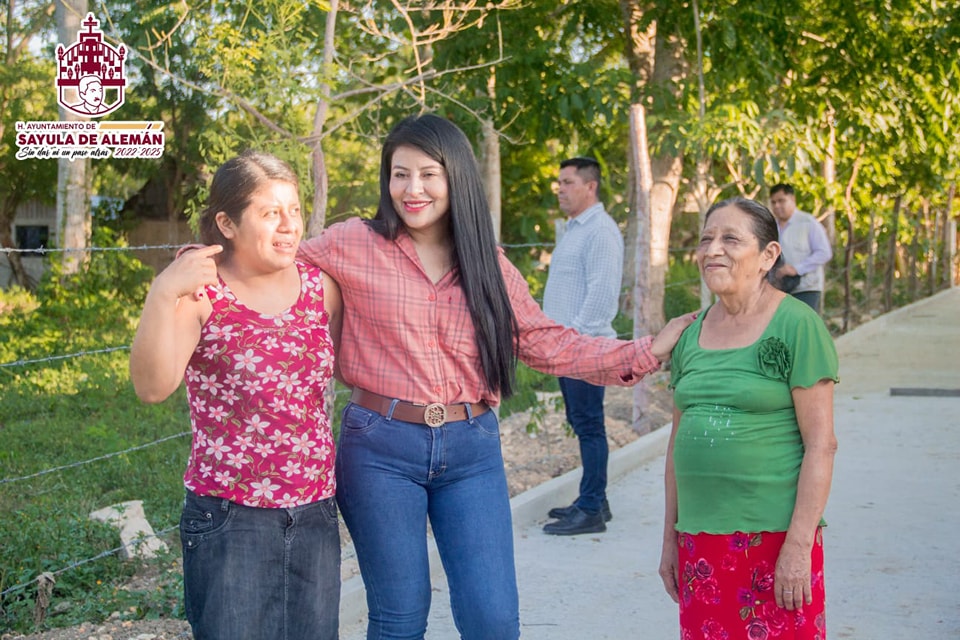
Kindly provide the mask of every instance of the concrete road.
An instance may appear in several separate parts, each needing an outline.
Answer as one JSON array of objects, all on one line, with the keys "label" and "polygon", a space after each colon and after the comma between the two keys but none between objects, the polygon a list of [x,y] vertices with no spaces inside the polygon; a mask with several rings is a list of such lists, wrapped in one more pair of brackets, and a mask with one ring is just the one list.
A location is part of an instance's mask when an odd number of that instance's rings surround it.
[{"label": "concrete road", "polygon": [[[877,319],[837,339],[842,377],[835,394],[835,419],[839,445],[825,537],[828,635],[835,639],[878,640],[960,640],[960,408],[960,298],[960,289],[953,289]],[[566,504],[575,496],[580,471],[576,470],[512,499],[524,640],[585,640],[678,639],[677,608],[664,592],[656,571],[659,560],[663,505],[662,476],[667,430],[662,428],[611,455],[609,497],[614,517],[605,533],[571,537],[548,537],[540,531],[549,507]],[[448,593],[438,561],[434,563],[434,597],[426,640],[451,640],[459,637],[451,618]],[[365,636],[363,590],[358,577],[344,586],[341,640],[362,640]]]}]

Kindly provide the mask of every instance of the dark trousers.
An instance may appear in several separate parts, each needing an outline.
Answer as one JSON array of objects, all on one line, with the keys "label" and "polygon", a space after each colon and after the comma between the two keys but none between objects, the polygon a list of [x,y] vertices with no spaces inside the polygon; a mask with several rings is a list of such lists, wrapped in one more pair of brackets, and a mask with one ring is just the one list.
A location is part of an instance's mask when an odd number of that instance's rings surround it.
[{"label": "dark trousers", "polygon": [[800,292],[790,294],[799,300],[805,303],[818,313],[820,313],[820,305],[821,291],[804,291]]},{"label": "dark trousers", "polygon": [[579,440],[580,451],[583,470],[578,497],[575,503],[578,508],[589,513],[598,513],[606,496],[607,476],[607,466],[609,451],[604,422],[604,387],[571,378],[559,377],[559,384],[564,399],[567,419]]}]

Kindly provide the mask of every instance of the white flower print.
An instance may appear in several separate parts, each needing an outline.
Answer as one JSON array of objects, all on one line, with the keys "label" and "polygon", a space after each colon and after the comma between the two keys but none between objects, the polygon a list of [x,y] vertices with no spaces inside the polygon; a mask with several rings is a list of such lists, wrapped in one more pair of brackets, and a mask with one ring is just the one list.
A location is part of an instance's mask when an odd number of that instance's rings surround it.
[{"label": "white flower print", "polygon": [[292,444],[292,452],[302,454],[308,456],[312,447],[316,446],[316,442],[311,440],[309,434],[305,434],[302,436],[292,436],[291,440]]},{"label": "white flower print", "polygon": [[280,485],[276,484],[272,484],[270,478],[266,478],[261,482],[253,481],[250,486],[254,489],[253,494],[254,497],[263,498],[267,500],[272,500],[273,496],[273,492],[279,489]]},{"label": "white flower print", "polygon": [[302,421],[306,413],[306,408],[300,405],[294,404],[290,404],[288,408],[288,412],[298,421]]},{"label": "white flower print", "polygon": [[211,344],[204,348],[202,352],[202,357],[207,360],[214,360],[218,355],[220,351],[219,346],[215,344]]},{"label": "white flower print", "polygon": [[268,365],[261,375],[262,379],[265,383],[272,383],[276,382],[279,378],[283,370],[277,369]]},{"label": "white flower print", "polygon": [[305,350],[305,346],[301,341],[300,343],[293,341],[282,341],[283,352],[294,357],[299,357]]},{"label": "white flower print", "polygon": [[263,349],[268,351],[272,351],[277,349],[279,345],[279,341],[275,335],[269,335],[262,341],[261,345]]},{"label": "white flower print", "polygon": [[315,465],[311,465],[304,468],[304,476],[308,481],[313,482],[317,481],[317,479],[321,477],[321,472],[319,468]]},{"label": "white flower print", "polygon": [[257,356],[253,350],[254,349],[248,349],[242,354],[234,354],[233,358],[237,361],[234,368],[237,369],[245,369],[252,372],[256,370],[256,365],[263,360],[263,356]]},{"label": "white flower print", "polygon": [[318,366],[325,372],[329,372],[334,367],[334,355],[332,351],[327,349],[324,349],[316,354],[318,359]]},{"label": "white flower print", "polygon": [[209,375],[209,376],[201,374],[200,377],[200,390],[215,395],[218,390],[223,386],[216,380],[217,376],[214,374]]},{"label": "white flower print", "polygon": [[276,430],[268,437],[273,441],[276,446],[286,446],[289,444],[291,436],[288,432]]},{"label": "white flower print", "polygon": [[269,442],[258,442],[254,448],[254,452],[260,455],[265,458],[275,453],[275,449],[271,445]]},{"label": "white flower print", "polygon": [[201,462],[198,470],[202,478],[206,478],[210,476],[212,472],[212,465],[206,464],[208,463]]},{"label": "white flower print", "polygon": [[279,376],[278,390],[287,392],[291,394],[300,383],[299,378],[299,373],[295,372],[292,374],[285,374],[281,373]]},{"label": "white flower print", "polygon": [[222,405],[215,407],[211,407],[208,413],[209,417],[214,420],[218,422],[223,422],[230,414]]},{"label": "white flower print", "polygon": [[238,451],[245,452],[249,448],[253,448],[253,441],[252,436],[246,435],[238,435],[234,441],[234,446],[240,450]]},{"label": "white flower print", "polygon": [[233,482],[233,478],[230,474],[225,471],[218,471],[214,477],[215,481],[221,485],[227,487]]},{"label": "white flower print", "polygon": [[260,383],[260,379],[249,379],[244,382],[243,388],[243,392],[248,395],[252,396],[263,390],[263,386]]},{"label": "white flower print", "polygon": [[255,431],[261,435],[265,435],[266,428],[270,426],[270,423],[262,419],[259,414],[255,414],[244,421],[247,425],[245,431],[248,433]]},{"label": "white flower print", "polygon": [[215,440],[208,442],[208,447],[205,452],[207,456],[213,455],[218,461],[222,459],[224,454],[232,450],[233,449],[223,443],[223,437],[220,437]]},{"label": "white flower print", "polygon": [[290,460],[288,460],[280,469],[288,478],[300,474],[301,467],[301,463]]},{"label": "white flower print", "polygon": [[222,327],[215,325],[210,325],[207,330],[208,330],[207,339],[215,340],[228,341],[234,337],[235,333],[235,329],[233,325],[225,325]]},{"label": "white flower print", "polygon": [[206,410],[206,400],[202,398],[195,398],[192,403],[192,407],[195,415],[203,414]]},{"label": "white flower print", "polygon": [[283,498],[277,500],[276,503],[278,508],[290,508],[298,506],[298,502],[296,497],[291,497],[289,493],[285,493]]},{"label": "white flower print", "polygon": [[199,378],[200,374],[198,370],[192,367],[187,367],[185,374],[186,380],[189,382],[196,382]]},{"label": "white flower print", "polygon": [[311,386],[317,386],[322,383],[326,380],[326,376],[323,370],[319,366],[311,369],[306,379],[306,383]]},{"label": "white flower print", "polygon": [[278,396],[274,396],[268,406],[273,412],[278,413],[282,413],[286,411],[287,407],[287,403],[285,399]]},{"label": "white flower print", "polygon": [[227,465],[240,469],[246,462],[246,457],[242,449],[240,452],[228,454],[226,462]]},{"label": "white flower print", "polygon": [[242,384],[242,378],[240,374],[236,373],[230,373],[225,376],[225,384],[229,385],[231,388],[235,388],[241,384]]},{"label": "white flower print", "polygon": [[233,389],[229,389],[222,393],[222,399],[228,404],[232,406],[235,402],[239,400],[239,396]]}]

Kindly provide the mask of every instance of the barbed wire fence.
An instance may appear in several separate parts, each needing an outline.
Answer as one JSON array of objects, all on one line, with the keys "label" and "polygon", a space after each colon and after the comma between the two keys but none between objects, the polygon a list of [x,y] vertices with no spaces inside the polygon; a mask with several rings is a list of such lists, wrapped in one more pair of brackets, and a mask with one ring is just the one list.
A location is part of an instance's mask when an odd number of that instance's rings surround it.
[{"label": "barbed wire fence", "polygon": [[[186,430],[180,432],[86,459],[75,461],[26,474],[0,478],[0,488],[75,469],[97,464],[111,459],[146,450],[164,443],[190,436],[191,432]],[[181,249],[182,244],[136,245],[135,246],[68,248],[38,248],[32,249],[0,248],[0,255],[14,253],[45,257],[57,254],[111,252],[134,252]],[[0,371],[7,369],[26,368],[122,351],[129,351],[130,345],[117,345],[63,354],[53,354],[43,357],[19,359],[8,362],[0,362]],[[30,580],[13,585],[0,591],[0,601],[6,597],[25,590],[42,580],[45,575],[57,576],[86,565],[121,553],[125,547],[121,545],[106,550],[91,557],[74,560],[52,571],[44,572]],[[832,268],[829,272],[826,289],[842,286],[848,270]],[[666,283],[665,288],[688,287],[699,290],[699,277],[681,281]],[[501,244],[506,249],[532,249],[553,247],[548,243]],[[152,537],[159,538],[179,529],[179,524],[172,524],[154,533]],[[671,253],[692,254],[694,248],[670,248]],[[347,394],[350,390],[340,389],[336,394]],[[867,317],[873,310],[867,309],[862,312]],[[630,338],[626,334],[620,338]]]}]

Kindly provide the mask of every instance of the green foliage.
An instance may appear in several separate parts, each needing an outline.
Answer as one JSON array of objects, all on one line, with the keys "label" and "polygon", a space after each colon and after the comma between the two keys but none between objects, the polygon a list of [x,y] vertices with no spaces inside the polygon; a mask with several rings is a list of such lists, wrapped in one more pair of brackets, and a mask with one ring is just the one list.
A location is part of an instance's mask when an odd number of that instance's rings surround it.
[{"label": "green foliage", "polygon": [[[63,254],[54,254],[47,272],[41,280],[36,296],[39,305],[16,308],[0,316],[0,331],[18,339],[0,342],[0,361],[40,358],[93,348],[102,348],[128,344],[153,271],[125,252],[108,250],[92,252],[85,268],[72,275],[64,275],[60,259]],[[117,238],[115,232],[103,227],[94,229],[92,241],[97,247],[122,248],[126,243]]]},{"label": "green foliage", "polygon": [[700,276],[698,268],[695,262],[691,260],[684,260],[671,256],[664,297],[664,316],[668,319],[696,310],[700,307],[699,289],[700,285]]}]

